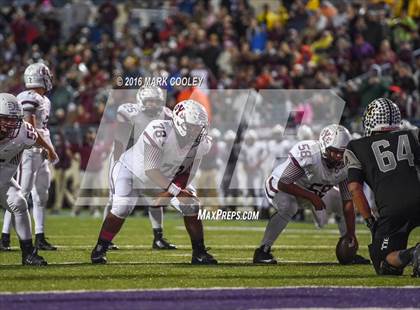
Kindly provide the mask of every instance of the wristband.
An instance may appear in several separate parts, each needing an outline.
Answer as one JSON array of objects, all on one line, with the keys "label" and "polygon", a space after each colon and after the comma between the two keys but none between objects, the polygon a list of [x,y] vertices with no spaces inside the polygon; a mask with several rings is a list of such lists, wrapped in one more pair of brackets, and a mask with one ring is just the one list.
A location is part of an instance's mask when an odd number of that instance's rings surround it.
[{"label": "wristband", "polygon": [[177,184],[171,183],[168,188],[167,191],[172,195],[175,197],[178,196],[181,191],[181,188],[176,185]]}]

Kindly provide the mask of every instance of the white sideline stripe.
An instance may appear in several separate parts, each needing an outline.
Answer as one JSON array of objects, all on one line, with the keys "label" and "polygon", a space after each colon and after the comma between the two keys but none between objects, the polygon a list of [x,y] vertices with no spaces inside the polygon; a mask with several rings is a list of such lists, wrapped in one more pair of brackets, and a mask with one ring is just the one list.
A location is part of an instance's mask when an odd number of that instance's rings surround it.
[{"label": "white sideline stripe", "polygon": [[[210,226],[206,225],[208,226],[204,226],[204,230],[213,231],[259,231],[264,232],[266,228],[265,227],[245,226]],[[286,228],[283,233],[306,234],[308,233],[312,234],[316,233],[320,235],[325,234],[338,234],[338,229],[316,229],[318,228],[310,229]],[[356,234],[370,234],[370,231],[366,230],[358,230]],[[176,226],[175,228],[178,230],[185,230],[185,226]]]},{"label": "white sideline stripe", "polygon": [[[106,266],[107,265],[121,265],[125,264],[138,265],[156,265],[179,264],[185,264],[182,262],[162,262],[154,261],[156,262],[144,261],[114,261],[112,262],[107,262]],[[298,264],[300,263],[317,265],[320,264],[338,264],[338,262],[332,261],[309,261],[287,260],[279,260],[279,265],[271,265],[274,266],[281,266],[282,263],[287,264]],[[49,262],[48,266],[75,265],[85,264],[91,262],[83,261],[70,261],[68,262]],[[251,258],[250,260],[242,259],[235,259],[230,258],[230,259],[223,259],[219,265],[223,266],[223,263],[227,263],[231,262],[248,264],[253,266]],[[190,257],[192,256],[189,254],[184,254],[186,255],[181,254],[175,255],[177,254],[172,254],[169,256]],[[0,266],[6,266],[10,267],[17,266],[21,266],[21,264],[0,264]],[[258,265],[257,264],[254,266],[267,266],[262,264]]]},{"label": "white sideline stripe", "polygon": [[[294,249],[298,250],[313,249],[335,249],[337,246],[317,245],[307,245],[303,244],[301,245],[285,245],[273,246],[272,249]],[[251,249],[255,250],[258,246],[258,244],[250,245],[225,245],[227,244],[220,245],[208,244],[213,249],[235,249],[233,250],[240,249]],[[121,249],[146,249],[151,251],[155,251],[148,245],[117,245]],[[60,249],[91,249],[94,244],[90,244],[88,245],[67,246],[65,245],[55,245]],[[178,245],[177,243],[177,248],[181,250],[191,250],[191,245]],[[18,247],[12,247],[12,250],[18,250]],[[111,253],[117,253],[120,251],[116,250]]]},{"label": "white sideline stripe", "polygon": [[[332,308],[324,307],[326,308],[318,307],[307,307],[303,308],[251,308],[248,310],[291,310],[302,309],[321,310],[335,310],[338,308]],[[398,307],[394,308],[390,307],[383,308],[385,307],[365,307],[361,308],[361,307],[356,308],[358,307],[351,308],[353,307],[349,307],[345,308],[340,308],[338,309],[355,310],[365,309],[368,310],[388,310],[395,309],[402,310],[406,310],[419,309],[417,308],[404,308]]]},{"label": "white sideline stripe", "polygon": [[[156,291],[195,291],[218,290],[247,290],[251,289],[255,290],[276,289],[296,289],[319,288],[341,289],[345,289],[349,288],[352,289],[359,288],[368,290],[371,289],[371,290],[384,288],[407,289],[420,289],[420,286],[367,286],[347,286],[315,285],[304,285],[302,286],[284,286],[262,287],[211,287],[207,288],[197,287],[198,288],[190,287],[186,288],[180,287],[169,288],[151,289],[117,289],[95,290],[69,290],[33,291],[11,292],[0,292],[0,296],[3,295],[12,295],[35,294],[54,294],[87,293],[92,293],[96,292],[100,293],[105,292],[133,292]],[[369,309],[368,307],[363,309]],[[405,309],[403,308],[397,308],[400,309]],[[408,309],[413,309],[411,308],[405,308]]]}]

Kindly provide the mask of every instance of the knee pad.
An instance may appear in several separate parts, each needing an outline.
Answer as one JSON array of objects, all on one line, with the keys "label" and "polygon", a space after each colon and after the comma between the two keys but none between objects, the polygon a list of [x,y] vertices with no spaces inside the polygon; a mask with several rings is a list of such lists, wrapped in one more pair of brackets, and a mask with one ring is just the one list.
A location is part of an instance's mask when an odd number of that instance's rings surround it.
[{"label": "knee pad", "polygon": [[399,268],[391,265],[385,260],[380,263],[380,266],[378,275],[394,275],[399,276],[403,274],[403,268]]},{"label": "knee pad", "polygon": [[179,200],[175,198],[171,200],[171,205],[177,210],[184,216],[196,216],[198,213],[200,204],[198,198],[193,200],[196,203],[186,204],[181,204]]},{"label": "knee pad", "polygon": [[280,215],[285,216],[291,218],[297,213],[298,209],[297,204],[295,203],[289,203],[291,204],[283,205],[279,205],[276,207],[277,213],[282,214]]},{"label": "knee pad", "polygon": [[181,206],[180,207],[180,212],[181,212],[183,216],[196,216],[198,214],[199,210],[199,205],[183,205]]},{"label": "knee pad", "polygon": [[10,208],[11,213],[16,214],[21,214],[27,211],[28,207],[27,206],[27,202],[23,195],[19,194],[17,195],[15,195],[15,196],[9,205],[9,210]]},{"label": "knee pad", "polygon": [[110,212],[117,217],[120,218],[124,219],[128,217],[134,209],[137,199],[132,197],[124,197],[114,196],[113,198],[112,207]]},{"label": "knee pad", "polygon": [[32,198],[35,206],[36,205],[38,207],[46,207],[47,201],[48,203],[48,190],[44,191],[40,193],[38,193],[34,194],[32,191]]}]

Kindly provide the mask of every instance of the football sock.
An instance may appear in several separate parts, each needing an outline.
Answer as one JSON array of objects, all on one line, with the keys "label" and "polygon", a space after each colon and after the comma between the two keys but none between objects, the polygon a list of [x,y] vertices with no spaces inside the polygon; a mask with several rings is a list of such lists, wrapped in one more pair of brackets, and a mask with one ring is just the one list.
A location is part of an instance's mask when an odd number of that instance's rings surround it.
[{"label": "football sock", "polygon": [[204,239],[203,228],[201,220],[200,219],[199,221],[197,216],[184,216],[184,223],[191,240],[193,251],[205,249],[204,248]]},{"label": "football sock", "polygon": [[32,239],[27,239],[29,240],[19,240],[21,251],[22,249],[22,255],[25,256],[32,253],[34,249],[32,242]]},{"label": "football sock", "polygon": [[106,251],[111,243],[111,241],[103,239],[104,238],[99,237],[97,243],[95,247],[95,251],[96,251],[100,252],[104,250]]},{"label": "football sock", "polygon": [[115,236],[115,234],[107,231],[103,229],[102,229],[100,233],[99,240],[109,241],[108,242],[110,243],[113,239]]},{"label": "football sock", "polygon": [[6,233],[2,233],[1,238],[2,240],[10,242],[10,234]]},{"label": "football sock", "polygon": [[10,234],[10,232],[12,224],[12,216],[11,212],[7,211],[6,211],[4,215],[3,224],[2,232],[5,233]]},{"label": "football sock", "polygon": [[149,218],[153,229],[162,229],[163,213],[163,207],[153,207],[149,206],[148,211]]},{"label": "football sock", "polygon": [[36,233],[35,235],[36,239],[45,239],[45,237],[44,233]]},{"label": "football sock", "polygon": [[34,202],[33,211],[33,215],[35,226],[35,234],[37,234],[44,233],[45,213],[45,208],[43,207],[37,206]]},{"label": "football sock", "polygon": [[155,228],[153,229],[154,239],[157,240],[162,239],[163,235],[163,230],[160,228]]},{"label": "football sock", "polygon": [[261,242],[261,246],[265,245],[272,246],[280,234],[282,232],[289,222],[291,220],[292,216],[278,212],[276,212],[270,219],[268,223],[265,231],[264,236]]},{"label": "football sock", "polygon": [[21,213],[15,213],[12,217],[12,223],[20,240],[28,240],[32,238],[30,216],[28,210],[25,211]]},{"label": "football sock", "polygon": [[191,239],[192,248],[194,252],[199,252],[205,250],[204,240],[202,239],[197,240],[193,240]]}]

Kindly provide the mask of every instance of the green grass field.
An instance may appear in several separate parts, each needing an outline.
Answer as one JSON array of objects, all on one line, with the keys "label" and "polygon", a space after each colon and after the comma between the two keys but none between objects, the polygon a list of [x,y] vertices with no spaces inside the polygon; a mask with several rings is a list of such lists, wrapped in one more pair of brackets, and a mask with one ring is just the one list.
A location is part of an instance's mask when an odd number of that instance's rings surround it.
[{"label": "green grass field", "polygon": [[[205,230],[206,244],[219,261],[219,266],[190,266],[191,253],[189,239],[183,227],[182,217],[171,213],[165,217],[165,234],[168,239],[178,245],[179,249],[174,251],[157,251],[151,249],[152,237],[150,224],[147,218],[139,216],[129,218],[115,241],[122,250],[108,252],[108,265],[94,266],[90,264],[90,252],[96,241],[102,220],[85,217],[74,218],[62,216],[52,216],[47,219],[47,234],[51,242],[59,246],[59,250],[55,252],[40,252],[48,260],[49,266],[42,268],[24,267],[20,265],[20,253],[17,249],[18,244],[15,237],[12,241],[15,250],[7,253],[0,251],[0,291],[8,292],[59,290],[88,290],[193,287],[266,287],[289,286],[393,286],[420,285],[420,281],[410,277],[411,268],[407,269],[404,277],[377,277],[374,273],[372,266],[341,266],[336,263],[335,250],[338,233],[335,225],[328,225],[327,229],[319,230],[310,223],[291,223],[276,243],[274,254],[280,262],[277,266],[256,266],[251,263],[254,250],[261,239],[266,221],[205,221]],[[367,257],[367,246],[370,236],[364,225],[358,225],[360,253]],[[420,230],[416,230],[411,236],[410,245],[420,238]]]}]

